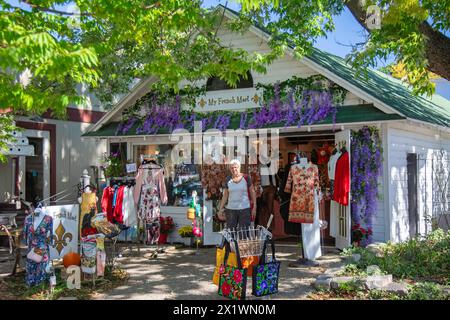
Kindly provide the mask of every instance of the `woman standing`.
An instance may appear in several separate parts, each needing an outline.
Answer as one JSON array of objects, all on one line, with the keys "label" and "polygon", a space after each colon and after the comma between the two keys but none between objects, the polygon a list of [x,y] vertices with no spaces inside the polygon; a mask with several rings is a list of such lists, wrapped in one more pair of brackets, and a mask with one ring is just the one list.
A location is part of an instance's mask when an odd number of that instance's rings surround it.
[{"label": "woman standing", "polygon": [[219,209],[219,214],[223,219],[224,215],[228,229],[234,229],[238,228],[241,229],[249,227],[256,214],[256,195],[250,177],[240,172],[241,164],[239,160],[235,159],[230,162],[230,166],[231,176],[226,179],[226,183],[224,185],[224,190]]}]

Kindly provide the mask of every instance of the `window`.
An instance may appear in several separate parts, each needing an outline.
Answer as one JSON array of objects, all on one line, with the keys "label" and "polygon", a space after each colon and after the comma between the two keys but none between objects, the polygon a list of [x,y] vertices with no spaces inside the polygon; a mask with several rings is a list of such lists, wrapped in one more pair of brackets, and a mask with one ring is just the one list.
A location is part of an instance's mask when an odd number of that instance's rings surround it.
[{"label": "window", "polygon": [[[201,165],[193,164],[187,164],[177,160],[173,161],[171,156],[172,150],[175,145],[171,144],[150,144],[146,145],[133,145],[133,154],[134,160],[139,168],[141,155],[158,155],[158,162],[164,169],[164,174],[168,200],[167,206],[180,206],[184,207],[188,206],[192,199],[192,192],[196,190],[199,202],[202,206],[203,192],[200,176],[201,169]],[[194,148],[191,151],[191,163],[194,163]]]},{"label": "window", "polygon": [[249,70],[247,73],[247,79],[241,76],[239,81],[237,82],[236,87],[237,88],[234,88],[230,86],[223,80],[217,77],[212,77],[207,80],[206,90],[209,91],[222,90],[226,90],[240,88],[252,88],[253,86],[253,79],[251,74]]},{"label": "window", "polygon": [[127,144],[126,142],[122,142],[120,143],[110,143],[110,154],[115,153],[113,154],[118,154],[122,160],[123,161],[125,162],[128,158],[127,157]]}]

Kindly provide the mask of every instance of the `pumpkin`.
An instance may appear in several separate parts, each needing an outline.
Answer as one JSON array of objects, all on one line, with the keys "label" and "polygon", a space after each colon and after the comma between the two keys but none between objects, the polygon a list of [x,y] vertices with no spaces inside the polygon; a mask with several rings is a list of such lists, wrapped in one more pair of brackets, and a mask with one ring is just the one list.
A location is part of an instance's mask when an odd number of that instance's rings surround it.
[{"label": "pumpkin", "polygon": [[67,268],[72,265],[74,265],[79,266],[81,263],[80,255],[76,253],[72,252],[70,252],[65,255],[64,254],[63,261],[64,267]]},{"label": "pumpkin", "polygon": [[196,219],[195,218],[195,213],[196,213],[194,208],[188,208],[187,213],[187,219],[192,220]]}]

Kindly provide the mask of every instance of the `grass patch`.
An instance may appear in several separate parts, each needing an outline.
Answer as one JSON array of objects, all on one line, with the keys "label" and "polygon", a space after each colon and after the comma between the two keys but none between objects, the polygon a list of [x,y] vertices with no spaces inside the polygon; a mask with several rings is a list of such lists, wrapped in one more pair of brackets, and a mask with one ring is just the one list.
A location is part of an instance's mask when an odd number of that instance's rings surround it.
[{"label": "grass patch", "polygon": [[65,280],[61,278],[60,270],[58,268],[55,273],[57,280],[57,284],[53,290],[53,292],[51,292],[48,281],[45,282],[38,286],[30,287],[27,286],[24,279],[25,275],[25,270],[13,276],[6,277],[0,282],[1,299],[10,300],[56,300],[62,297],[75,297],[79,300],[88,300],[95,294],[105,292],[125,283],[129,277],[128,273],[121,269],[116,268],[113,270],[105,269],[105,277],[97,278],[94,285],[93,280],[86,280],[81,282],[81,289],[68,289]]}]

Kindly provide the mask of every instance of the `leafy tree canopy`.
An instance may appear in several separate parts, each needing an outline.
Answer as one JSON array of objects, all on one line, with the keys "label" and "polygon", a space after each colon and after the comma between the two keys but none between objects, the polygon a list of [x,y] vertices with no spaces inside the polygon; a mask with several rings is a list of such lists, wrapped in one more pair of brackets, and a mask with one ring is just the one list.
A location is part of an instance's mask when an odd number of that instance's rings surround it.
[{"label": "leafy tree canopy", "polygon": [[[237,21],[225,21],[223,10],[202,8],[202,0],[28,0],[17,2],[0,0],[0,102],[1,108],[12,108],[15,113],[40,114],[50,109],[56,116],[64,116],[67,105],[84,103],[78,90],[81,84],[88,87],[105,105],[114,103],[113,97],[128,91],[133,79],[157,76],[165,86],[178,90],[178,85],[183,78],[193,81],[214,75],[233,84],[250,69],[263,73],[266,66],[283,53],[287,45],[294,45],[296,54],[302,56],[308,53],[314,41],[334,28],[333,16],[338,15],[347,7],[367,30],[367,42],[356,46],[350,58],[353,64],[361,70],[374,65],[376,60],[394,54],[404,65],[409,81],[416,93],[432,93],[434,89],[429,77],[429,71],[450,80],[450,46],[448,37],[450,0],[314,0],[236,0],[242,7],[242,13]],[[225,26],[237,32],[245,31],[251,23],[257,23],[272,34],[270,42],[273,51],[267,54],[249,53],[238,48],[230,48],[221,43],[218,36],[218,29]],[[367,28],[366,22],[369,5],[376,5],[381,11],[381,24],[379,29]]]}]

